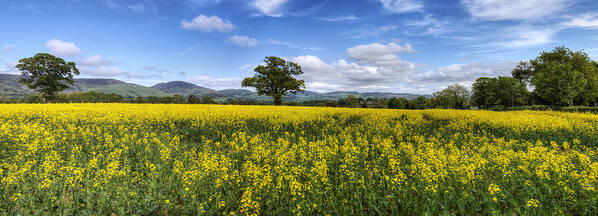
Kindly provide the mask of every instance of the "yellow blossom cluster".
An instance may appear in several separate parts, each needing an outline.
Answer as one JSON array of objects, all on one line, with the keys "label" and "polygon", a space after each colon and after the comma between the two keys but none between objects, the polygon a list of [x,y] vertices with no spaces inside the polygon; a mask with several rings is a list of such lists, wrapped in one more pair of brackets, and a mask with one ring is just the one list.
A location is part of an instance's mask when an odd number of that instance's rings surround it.
[{"label": "yellow blossom cluster", "polygon": [[554,214],[596,215],[598,203],[598,115],[544,111],[517,111],[511,112],[440,110],[403,110],[254,106],[118,104],[17,104],[0,106],[0,214],[69,214],[128,215],[132,214],[217,215],[349,215],[362,214],[421,215]]}]

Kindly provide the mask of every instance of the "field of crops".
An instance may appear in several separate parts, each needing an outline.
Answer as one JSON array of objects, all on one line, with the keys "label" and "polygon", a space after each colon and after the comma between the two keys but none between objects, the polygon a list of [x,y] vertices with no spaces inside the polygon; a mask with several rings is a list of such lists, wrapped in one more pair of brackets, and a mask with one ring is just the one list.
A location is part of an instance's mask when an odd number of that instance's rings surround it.
[{"label": "field of crops", "polygon": [[598,208],[598,115],[536,111],[499,112],[487,111],[427,110],[418,111],[256,106],[91,104],[0,105],[0,214],[93,214],[106,215],[155,214],[162,215],[199,214],[222,215],[327,215],[384,214],[399,215],[444,214],[474,215],[499,213],[511,215],[542,214],[597,215]]}]

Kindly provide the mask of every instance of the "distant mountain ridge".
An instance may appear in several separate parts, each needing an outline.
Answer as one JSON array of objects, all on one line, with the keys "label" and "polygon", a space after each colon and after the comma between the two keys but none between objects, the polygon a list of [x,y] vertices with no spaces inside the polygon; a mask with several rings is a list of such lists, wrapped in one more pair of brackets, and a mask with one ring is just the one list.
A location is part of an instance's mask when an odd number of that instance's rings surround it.
[{"label": "distant mountain ridge", "polygon": [[[150,87],[129,83],[114,79],[98,78],[76,78],[73,86],[65,91],[68,93],[72,92],[95,91],[118,94],[124,97],[136,97],[140,96],[144,97],[153,96],[161,97],[177,95],[187,96],[194,95],[202,97],[207,96],[215,98],[225,99],[230,98],[234,99],[269,100],[272,98],[265,96],[259,96],[256,92],[245,89],[232,89],[216,90],[181,81],[175,81],[160,83]],[[426,95],[406,93],[372,92],[339,91],[333,92],[321,93],[309,91],[303,93],[289,94],[283,98],[286,100],[293,101],[320,100],[337,100],[351,95],[357,97],[401,97],[413,99],[420,96],[430,97],[432,95]],[[23,85],[18,82],[21,76],[8,74],[0,74],[0,96],[9,97],[24,97],[35,92]]]}]

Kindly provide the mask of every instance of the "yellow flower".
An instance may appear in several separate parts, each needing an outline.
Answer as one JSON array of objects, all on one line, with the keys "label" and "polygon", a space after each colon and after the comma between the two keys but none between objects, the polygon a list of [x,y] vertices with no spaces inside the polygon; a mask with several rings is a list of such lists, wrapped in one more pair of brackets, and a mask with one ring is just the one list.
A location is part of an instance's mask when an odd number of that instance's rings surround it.
[{"label": "yellow flower", "polygon": [[539,201],[536,200],[532,198],[531,199],[527,201],[527,207],[539,207]]}]

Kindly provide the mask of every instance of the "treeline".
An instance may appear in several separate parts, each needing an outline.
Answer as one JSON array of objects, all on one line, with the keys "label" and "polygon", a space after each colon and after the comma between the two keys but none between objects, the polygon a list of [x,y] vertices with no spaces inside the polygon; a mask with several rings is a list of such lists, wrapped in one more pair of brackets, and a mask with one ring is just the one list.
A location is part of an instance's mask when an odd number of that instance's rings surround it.
[{"label": "treeline", "polygon": [[[536,108],[567,111],[572,110],[582,111],[587,109],[578,107],[594,107],[598,105],[598,63],[590,59],[586,52],[580,51],[573,51],[565,47],[557,47],[549,52],[543,52],[533,60],[520,62],[512,71],[512,77],[501,76],[493,78],[483,77],[477,79],[470,90],[461,85],[452,85],[442,91],[436,92],[433,99],[438,101],[442,108],[465,109],[470,109],[474,108],[481,109],[506,110],[534,109]],[[578,106],[570,110],[563,107]],[[596,110],[588,108],[587,110]]]},{"label": "treeline", "polygon": [[[137,103],[160,104],[220,104],[243,105],[273,105],[273,101],[263,101],[244,99],[229,98],[225,99],[219,98],[215,99],[209,96],[205,96],[201,97],[193,95],[185,97],[180,95],[176,95],[167,97],[157,97],[155,96],[130,98],[111,93],[104,93],[96,91],[89,91],[87,92],[78,92],[66,94],[65,93],[59,94],[52,101],[52,103]],[[349,96],[338,100],[328,100],[288,101],[283,105],[292,106],[315,106],[338,107],[363,108],[381,108],[404,109],[417,109],[440,108],[446,107],[439,103],[440,101],[434,98],[428,98],[421,96],[415,99],[397,98],[375,98],[373,97],[367,98]],[[46,103],[46,99],[41,94],[33,94],[20,99],[16,98],[0,98],[0,103]]]}]

